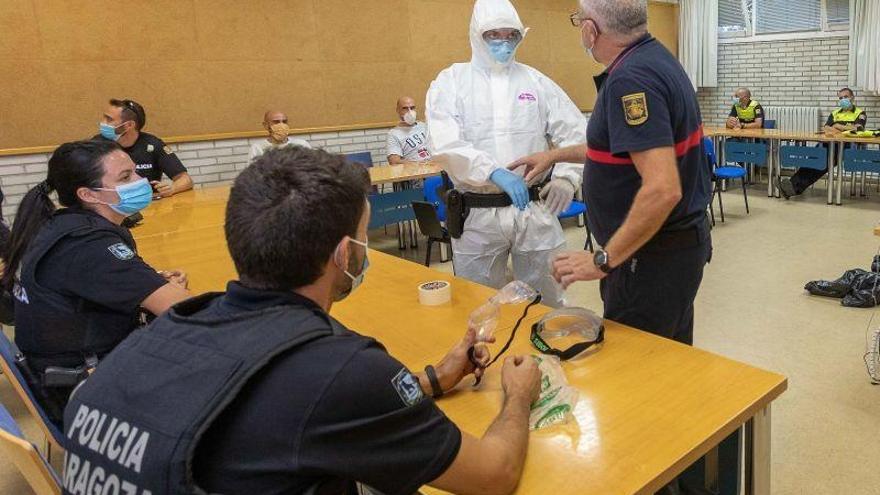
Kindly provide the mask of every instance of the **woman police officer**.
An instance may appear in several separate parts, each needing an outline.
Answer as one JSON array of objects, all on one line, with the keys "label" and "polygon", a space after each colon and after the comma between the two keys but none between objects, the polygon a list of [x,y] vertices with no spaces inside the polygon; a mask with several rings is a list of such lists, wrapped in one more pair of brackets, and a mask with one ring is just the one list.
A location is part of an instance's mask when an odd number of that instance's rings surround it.
[{"label": "woman police officer", "polygon": [[[120,224],[128,216],[146,207],[152,198],[152,190],[148,181],[139,177],[129,156],[115,142],[81,141],[61,145],[49,159],[47,179],[27,193],[18,209],[5,259],[7,267],[0,282],[3,289],[12,293],[15,306],[15,340],[25,360],[19,364],[29,378],[34,394],[52,420],[60,425],[64,407],[72,390],[100,360],[140,324],[141,308],[153,314],[160,314],[176,303],[189,297],[185,275],[180,272],[157,272],[138,256],[132,234]],[[58,210],[49,195],[56,192],[62,208]]]}]

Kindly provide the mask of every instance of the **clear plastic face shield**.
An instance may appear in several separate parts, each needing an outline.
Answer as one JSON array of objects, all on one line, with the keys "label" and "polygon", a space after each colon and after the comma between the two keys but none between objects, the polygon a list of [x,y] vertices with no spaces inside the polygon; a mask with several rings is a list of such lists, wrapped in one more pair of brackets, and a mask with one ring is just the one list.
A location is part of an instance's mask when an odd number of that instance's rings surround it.
[{"label": "clear plastic face shield", "polygon": [[[585,351],[591,347],[604,342],[604,326],[602,318],[591,311],[583,308],[563,308],[548,313],[532,326],[530,339],[534,347],[542,353],[555,356],[562,360],[569,360]],[[567,337],[574,337],[583,339],[564,350],[556,349],[548,340],[563,339]]]},{"label": "clear plastic face shield", "polygon": [[[469,326],[475,329],[478,343],[490,340],[497,328],[501,305],[514,305],[529,302],[512,330],[507,342],[492,360],[485,367],[487,368],[499,359],[507,350],[511,344],[519,327],[531,308],[541,302],[541,295],[526,283],[519,281],[513,281],[504,287],[484,304],[473,311],[469,318]],[[482,366],[474,355],[474,347],[471,347],[468,352],[471,362],[478,367]],[[481,380],[477,379],[473,386],[477,386]]]}]

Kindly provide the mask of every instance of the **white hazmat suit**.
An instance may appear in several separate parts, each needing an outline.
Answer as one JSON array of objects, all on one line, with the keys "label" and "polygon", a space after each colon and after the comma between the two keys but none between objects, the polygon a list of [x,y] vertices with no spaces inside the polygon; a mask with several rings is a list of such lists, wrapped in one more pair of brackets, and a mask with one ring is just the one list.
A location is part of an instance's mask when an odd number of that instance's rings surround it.
[{"label": "white hazmat suit", "polygon": [[[526,32],[516,10],[509,0],[476,0],[470,27],[470,39],[473,55],[470,63],[457,63],[441,72],[429,89],[426,106],[427,121],[435,158],[449,175],[456,189],[465,192],[498,194],[502,191],[489,179],[493,172],[522,157],[554,147],[585,144],[587,120],[564,91],[545,75],[533,68],[515,61],[515,56],[506,64],[499,63],[492,56],[483,34],[493,29],[514,28],[525,37]],[[456,275],[499,289],[507,283],[508,257],[512,255],[514,278],[527,283],[542,293],[545,304],[556,307],[563,305],[563,291],[554,281],[550,272],[551,255],[565,247],[562,229],[557,218],[542,203],[530,202],[524,212],[515,207],[471,209],[461,239],[452,239]],[[551,178],[568,180],[576,192],[581,187],[583,164],[558,163]]]}]

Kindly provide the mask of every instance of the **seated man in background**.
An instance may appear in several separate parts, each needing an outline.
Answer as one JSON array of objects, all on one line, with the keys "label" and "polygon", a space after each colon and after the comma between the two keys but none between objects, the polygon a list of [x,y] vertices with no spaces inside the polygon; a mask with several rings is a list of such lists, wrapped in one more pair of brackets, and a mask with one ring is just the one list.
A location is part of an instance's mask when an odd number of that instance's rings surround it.
[{"label": "seated man in background", "polygon": [[[831,112],[823,128],[825,136],[831,137],[839,135],[847,131],[864,131],[867,124],[867,113],[856,106],[854,92],[849,88],[843,88],[838,93],[838,108]],[[779,179],[778,185],[782,194],[786,199],[801,194],[813,184],[826,174],[828,170],[820,170],[804,168],[799,168],[790,179]],[[827,148],[828,144],[821,144]],[[833,162],[837,162],[836,155]]]},{"label": "seated man in background", "polygon": [[[111,99],[99,126],[100,134],[92,139],[103,138],[118,143],[134,162],[137,174],[148,179],[154,191],[156,198],[167,197],[192,189],[193,182],[186,169],[174,152],[159,138],[143,131],[146,121],[145,109],[133,100]],[[171,179],[171,183],[161,181],[163,174]]]},{"label": "seated man in background", "polygon": [[420,162],[429,160],[431,156],[428,143],[427,130],[425,124],[417,120],[417,109],[414,99],[410,97],[401,97],[397,103],[397,110],[400,120],[397,126],[389,131],[387,141],[387,156],[389,164],[394,165],[406,162]]},{"label": "seated man in background", "polygon": [[287,146],[301,146],[307,148],[311,148],[310,144],[305,140],[289,137],[290,129],[287,116],[284,112],[277,110],[269,110],[264,115],[262,126],[268,132],[268,136],[265,140],[251,145],[249,156],[249,162],[264,154],[267,150]]},{"label": "seated man in background", "polygon": [[[477,340],[471,328],[436,367],[414,374],[388,353],[380,342],[347,329],[329,314],[334,303],[343,300],[360,286],[368,269],[367,234],[370,180],[364,167],[352,167],[343,157],[296,146],[268,151],[237,176],[229,197],[225,227],[226,241],[240,279],[229,283],[226,293],[205,294],[176,307],[124,341],[73,396],[65,414],[67,488],[101,469],[106,479],[130,480],[138,485],[138,493],[201,493],[194,485],[209,493],[293,493],[356,494],[355,481],[389,494],[409,495],[425,483],[453,493],[509,493],[517,486],[527,449],[529,408],[538,395],[540,372],[530,356],[507,357],[500,374],[505,398],[499,415],[480,440],[460,431],[432,400],[450,391],[469,374],[483,375],[468,359],[468,350]],[[118,460],[118,449],[95,448],[98,436],[134,444],[124,463]],[[485,364],[489,356],[485,346],[477,346],[476,359]],[[90,419],[109,416],[101,428],[89,427]]]},{"label": "seated man in background", "polygon": [[740,87],[735,92],[733,98],[733,106],[726,122],[726,127],[730,129],[759,129],[763,128],[764,116],[764,111],[762,107],[758,102],[751,99],[751,93],[749,89],[744,87]]}]

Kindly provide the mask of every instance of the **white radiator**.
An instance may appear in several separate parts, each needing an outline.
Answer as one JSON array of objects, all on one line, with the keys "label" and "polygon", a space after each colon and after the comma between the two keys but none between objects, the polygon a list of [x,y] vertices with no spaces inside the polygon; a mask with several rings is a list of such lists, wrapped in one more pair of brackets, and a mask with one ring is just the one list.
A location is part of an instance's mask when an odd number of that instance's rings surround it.
[{"label": "white radiator", "polygon": [[792,132],[806,132],[813,133],[821,129],[820,113],[821,109],[817,107],[765,107],[765,120],[776,120],[776,129]]}]

